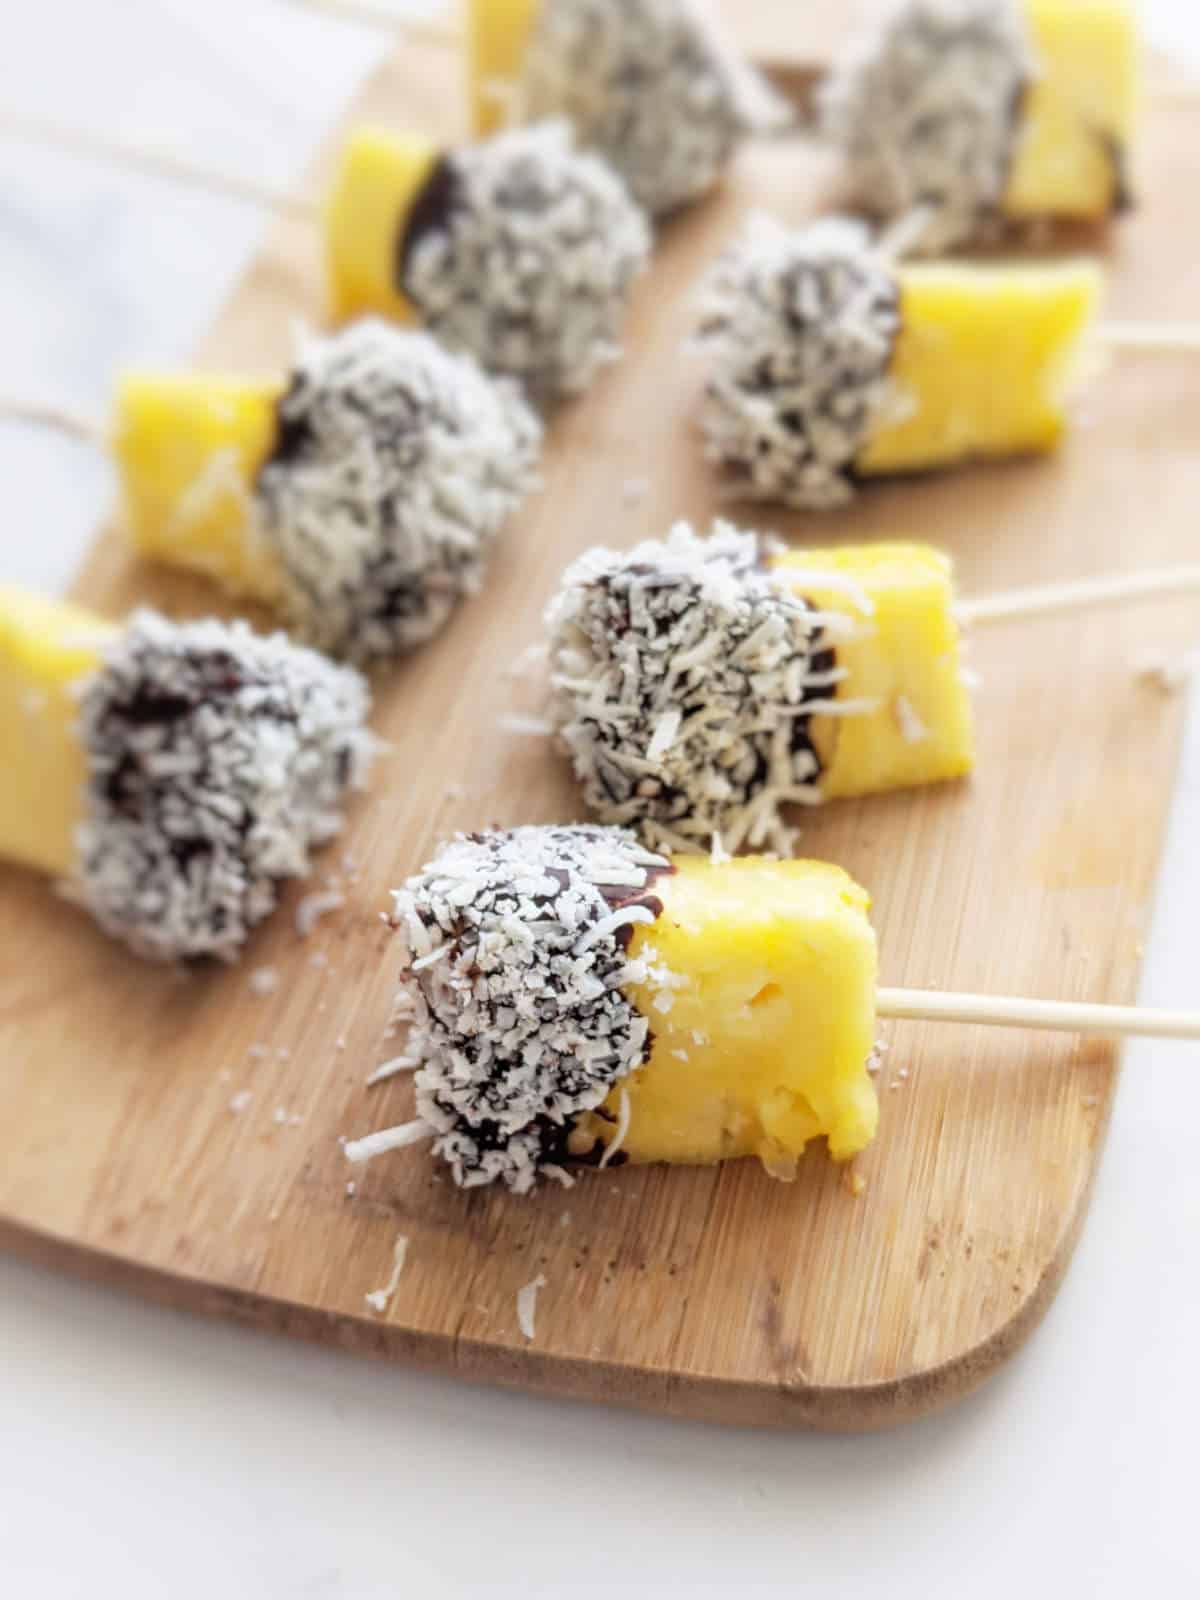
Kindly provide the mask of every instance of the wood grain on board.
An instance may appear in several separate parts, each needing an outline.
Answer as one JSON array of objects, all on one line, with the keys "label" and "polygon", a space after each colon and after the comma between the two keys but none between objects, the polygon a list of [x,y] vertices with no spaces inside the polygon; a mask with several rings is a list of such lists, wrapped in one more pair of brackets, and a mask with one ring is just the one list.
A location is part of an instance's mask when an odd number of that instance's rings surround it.
[{"label": "wood grain on board", "polygon": [[[819,1149],[786,1187],[746,1162],[711,1170],[621,1169],[526,1198],[455,1190],[417,1149],[350,1173],[337,1142],[409,1115],[411,1085],[364,1089],[366,1074],[398,1046],[383,1039],[396,963],[379,916],[390,890],[454,828],[577,817],[579,803],[563,766],[539,743],[503,732],[504,713],[527,708],[531,689],[503,672],[539,634],[539,616],[564,564],[596,541],[626,546],[684,516],[705,522],[722,503],[691,427],[698,372],[683,347],[696,279],[751,204],[801,219],[816,205],[823,176],[811,152],[782,142],[747,152],[723,195],[670,227],[634,305],[626,359],[553,424],[544,491],[510,529],[486,590],[431,647],[378,679],[378,726],[393,750],[321,870],[343,875],[346,903],[304,941],[295,931],[296,888],[237,969],[180,976],[134,963],[29,874],[0,870],[0,1236],[24,1253],[185,1306],[485,1381],[723,1421],[861,1428],[909,1418],[968,1390],[1017,1348],[1051,1300],[1084,1216],[1117,1074],[1112,1049],[1067,1038],[924,1025],[889,1026],[880,1139],[855,1165],[868,1186],[857,1199]],[[1135,679],[1137,654],[1194,642],[1196,604],[1172,599],[1089,616],[991,627],[973,640],[981,755],[974,782],[832,807],[805,820],[807,852],[841,862],[873,891],[885,982],[1113,1001],[1133,998],[1180,735],[1181,705]],[[1147,566],[1189,557],[1200,490],[1200,371],[1193,360],[1126,358],[1094,386],[1060,457],[872,487],[851,510],[823,520],[752,512],[743,519],[808,541],[893,535],[933,540],[955,553],[965,593]],[[1200,221],[1179,206],[1200,136],[1198,111],[1176,103],[1155,112],[1146,135],[1144,209],[1111,237],[1112,309],[1121,316],[1186,317],[1200,301]],[[203,365],[273,370],[286,359],[293,320],[320,315],[319,242],[301,223],[279,225],[198,356]],[[457,101],[444,54],[408,48],[366,88],[350,115],[450,131]],[[213,592],[137,568],[108,531],[78,581],[78,597],[112,614],[145,599],[185,612],[215,608]],[[387,1282],[398,1235],[409,1238],[408,1262],[386,1313],[373,1314],[364,1297]],[[516,1294],[543,1274],[534,1341],[518,1331]],[[247,976],[260,965],[278,970],[279,990],[257,998]],[[621,485],[643,476],[650,493],[628,505]]]}]

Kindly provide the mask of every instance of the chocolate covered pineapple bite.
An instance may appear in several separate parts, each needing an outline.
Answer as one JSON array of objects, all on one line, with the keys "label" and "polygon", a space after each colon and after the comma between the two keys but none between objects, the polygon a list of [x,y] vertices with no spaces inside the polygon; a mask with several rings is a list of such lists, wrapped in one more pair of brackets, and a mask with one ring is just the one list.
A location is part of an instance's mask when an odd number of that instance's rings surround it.
[{"label": "chocolate covered pineapple bite", "polygon": [[833,551],[785,552],[753,535],[719,522],[706,540],[682,523],[662,542],[647,542],[627,553],[593,549],[568,569],[548,612],[552,690],[550,720],[574,767],[588,809],[603,822],[634,827],[653,847],[674,850],[768,848],[790,854],[796,835],[785,819],[786,808],[955,778],[970,772],[974,758],[971,708],[962,673],[949,561],[928,547],[884,543]]},{"label": "chocolate covered pineapple bite", "polygon": [[610,828],[550,826],[480,834],[451,841],[395,897],[394,925],[405,949],[397,1011],[409,1025],[407,1052],[416,1063],[417,1120],[347,1145],[354,1162],[427,1138],[464,1188],[499,1182],[522,1194],[546,1177],[571,1182],[567,1167],[575,1160],[705,1163],[755,1154],[775,1176],[790,1177],[807,1142],[824,1135],[835,1158],[849,1158],[873,1139],[879,1110],[866,1065],[874,1046],[876,954],[866,895],[837,867],[807,862],[668,860],[643,848],[630,832]]},{"label": "chocolate covered pineapple bite", "polygon": [[581,147],[601,155],[625,181],[633,198],[653,216],[664,216],[701,198],[717,184],[740,144],[748,135],[785,124],[789,114],[763,78],[725,43],[700,0],[471,0],[468,9],[468,51],[471,95],[478,134],[492,133],[510,118],[525,124],[559,116],[568,120]]},{"label": "chocolate covered pineapple bite", "polygon": [[243,622],[175,622],[143,610],[117,628],[71,605],[0,588],[0,740],[8,754],[7,780],[0,787],[0,856],[59,876],[105,931],[148,959],[235,958],[252,929],[274,910],[282,881],[307,875],[313,851],[338,833],[346,791],[364,785],[375,743],[366,726],[369,692],[361,676],[279,636],[258,637]]},{"label": "chocolate covered pineapple bite", "polygon": [[446,352],[431,337],[368,318],[330,337],[306,338],[285,384],[187,374],[130,373],[118,387],[113,436],[129,533],[142,554],[213,577],[233,592],[277,607],[297,635],[328,651],[361,661],[411,650],[438,633],[463,598],[479,590],[495,538],[536,482],[542,427],[514,384],[488,378],[471,359]]},{"label": "chocolate covered pineapple bite", "polygon": [[364,129],[347,141],[327,211],[327,253],[334,314],[340,319],[368,312],[421,323],[448,347],[472,355],[488,371],[518,379],[538,400],[547,403],[582,392],[618,353],[631,285],[649,260],[649,225],[617,176],[598,157],[574,150],[568,125],[555,121],[512,131],[464,148],[442,152],[429,140]]},{"label": "chocolate covered pineapple bite", "polygon": [[863,225],[836,218],[792,230],[759,213],[714,268],[708,282],[697,344],[708,366],[700,417],[708,458],[727,471],[733,494],[815,511],[845,504],[862,478],[948,467],[970,461],[1052,450],[1065,432],[1069,402],[1089,375],[1089,344],[1104,285],[1100,269],[1087,259],[1043,264],[893,263],[874,251]]},{"label": "chocolate covered pineapple bite", "polygon": [[1127,194],[1126,173],[1138,97],[1137,37],[1134,9],[1124,0],[898,0],[856,40],[820,94],[823,130],[841,153],[850,201],[876,218],[918,217],[912,244],[928,253],[940,252],[1008,224],[1058,218],[1097,221],[1121,207]]}]

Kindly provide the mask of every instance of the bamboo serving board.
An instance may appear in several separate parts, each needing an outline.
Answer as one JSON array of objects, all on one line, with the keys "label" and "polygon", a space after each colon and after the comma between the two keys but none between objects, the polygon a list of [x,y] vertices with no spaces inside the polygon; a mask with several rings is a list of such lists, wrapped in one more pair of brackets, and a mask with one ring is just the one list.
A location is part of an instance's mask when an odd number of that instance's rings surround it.
[{"label": "bamboo serving board", "polygon": [[[682,351],[696,278],[752,203],[800,220],[816,207],[824,174],[803,146],[776,144],[747,152],[723,196],[669,227],[634,308],[626,360],[553,424],[544,490],[506,536],[487,589],[431,647],[378,680],[378,727],[394,748],[322,872],[342,875],[346,904],[304,941],[295,930],[296,888],[238,968],[179,976],[131,961],[30,874],[0,870],[0,1238],[21,1253],[182,1306],[488,1382],[723,1421],[859,1429],[911,1418],[971,1389],[1021,1345],[1052,1299],[1085,1215],[1117,1073],[1112,1049],[1062,1038],[918,1024],[889,1027],[880,1139],[856,1164],[865,1193],[814,1149],[789,1187],[745,1162],[714,1170],[620,1169],[526,1197],[458,1191],[415,1149],[351,1173],[337,1142],[409,1116],[411,1084],[363,1088],[368,1071],[401,1046],[383,1038],[397,961],[379,917],[390,891],[454,829],[579,816],[572,782],[541,743],[503,731],[505,713],[529,709],[530,688],[504,671],[539,634],[539,615],[565,562],[596,541],[626,546],[684,516],[705,522],[721,504],[690,424],[699,374]],[[973,641],[981,758],[974,782],[834,807],[806,819],[806,851],[842,863],[873,891],[885,982],[1121,1002],[1132,999],[1180,738],[1181,704],[1136,680],[1130,664],[1144,647],[1188,647],[1200,626],[1196,604],[1169,600],[1080,618],[990,627]],[[965,594],[1175,561],[1191,556],[1200,486],[1200,363],[1129,357],[1092,391],[1061,457],[870,489],[850,512],[822,520],[749,513],[743,519],[808,541],[898,535],[935,541],[955,553]],[[1200,222],[1178,208],[1200,137],[1200,113],[1177,103],[1154,114],[1146,135],[1144,209],[1111,238],[1114,313],[1171,318],[1200,306]],[[277,228],[199,355],[203,365],[277,370],[295,318],[320,315],[319,253],[313,232],[292,221]],[[410,49],[366,88],[351,115],[450,131],[452,65],[441,52]],[[78,597],[113,615],[147,599],[179,613],[214,609],[213,592],[137,568],[106,532],[77,584]],[[399,1235],[409,1239],[407,1265],[382,1315],[364,1297],[387,1282]],[[518,1330],[517,1292],[542,1274],[533,1341]],[[247,979],[258,966],[278,971],[278,991],[256,997]],[[628,504],[621,486],[644,476],[649,493]]]}]

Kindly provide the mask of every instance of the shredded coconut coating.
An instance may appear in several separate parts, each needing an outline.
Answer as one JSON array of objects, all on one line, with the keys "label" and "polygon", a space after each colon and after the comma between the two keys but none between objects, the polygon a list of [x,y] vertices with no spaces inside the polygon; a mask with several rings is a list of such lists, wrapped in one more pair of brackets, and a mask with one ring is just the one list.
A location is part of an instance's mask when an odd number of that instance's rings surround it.
[{"label": "shredded coconut coating", "polygon": [[487,377],[469,357],[449,354],[427,333],[404,331],[368,318],[332,336],[306,340],[279,406],[279,442],[256,482],[256,502],[262,529],[282,560],[290,620],[305,639],[324,649],[359,661],[409,651],[439,632],[462,598],[478,591],[494,537],[535,484],[543,429],[514,383]]},{"label": "shredded coconut coating", "polygon": [[107,932],[149,959],[236,958],[251,929],[275,908],[280,880],[307,874],[311,850],[339,831],[343,792],[364,782],[375,743],[365,725],[370,701],[360,674],[293,644],[282,634],[259,638],[242,622],[203,621],[179,624],[145,610],[137,612],[82,690],[80,729],[88,772],[85,818],[79,829],[79,884],[73,888]]},{"label": "shredded coconut coating", "polygon": [[743,499],[776,501],[795,508],[819,510],[839,506],[853,497],[853,464],[876,430],[899,406],[889,381],[889,369],[901,324],[898,286],[889,265],[870,252],[866,228],[842,218],[789,230],[764,214],[752,215],[741,239],[718,261],[706,286],[698,344],[709,366],[700,417],[708,458],[731,472],[730,492]]},{"label": "shredded coconut coating", "polygon": [[853,203],[878,218],[900,218],[921,208],[928,214],[914,247],[934,255],[969,240],[998,215],[1011,170],[1023,97],[1036,72],[1021,13],[1015,0],[899,0],[872,31],[858,40],[821,92],[819,113],[824,132],[840,151]]},{"label": "shredded coconut coating", "polygon": [[595,150],[621,175],[634,198],[654,217],[668,214],[698,200],[715,186],[745,136],[787,123],[787,110],[760,75],[737,57],[717,35],[702,5],[686,0],[543,0],[523,63],[517,114],[526,122],[561,116],[569,120],[582,147]]},{"label": "shredded coconut coating", "polygon": [[648,262],[651,245],[650,226],[617,177],[598,157],[574,151],[567,124],[556,122],[511,131],[453,154],[438,181],[446,194],[441,216],[427,215],[401,248],[401,285],[437,339],[474,356],[487,370],[517,378],[543,403],[584,391],[602,367],[617,358],[631,284]]},{"label": "shredded coconut coating", "polygon": [[718,522],[707,540],[681,522],[664,542],[647,542],[626,553],[594,549],[569,568],[546,616],[551,635],[552,718],[592,812],[606,823],[635,826],[654,847],[708,852],[717,837],[732,851],[746,844],[790,853],[795,835],[782,823],[781,805],[819,802],[819,762],[809,737],[808,703],[836,695],[837,663],[810,608],[765,571],[760,538]]},{"label": "shredded coconut coating", "polygon": [[455,838],[395,896],[394,925],[407,945],[398,1008],[412,1015],[407,1051],[422,1064],[415,1080],[419,1115],[435,1130],[434,1152],[450,1165],[456,1183],[469,1188],[501,1180],[516,1193],[528,1192],[544,1169],[560,1166],[575,1117],[600,1106],[613,1086],[647,1058],[651,1031],[621,987],[646,975],[626,954],[630,922],[653,920],[663,909],[648,889],[670,865],[621,830],[584,826],[526,827]]}]

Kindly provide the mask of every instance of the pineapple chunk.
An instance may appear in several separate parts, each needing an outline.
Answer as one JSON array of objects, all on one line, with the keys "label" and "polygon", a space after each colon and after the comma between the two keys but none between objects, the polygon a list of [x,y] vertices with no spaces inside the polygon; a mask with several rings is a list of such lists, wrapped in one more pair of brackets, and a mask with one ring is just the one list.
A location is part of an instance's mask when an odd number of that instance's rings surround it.
[{"label": "pineapple chunk", "polygon": [[[628,1093],[630,1118],[621,1149],[633,1162],[710,1163],[755,1154],[775,1176],[788,1177],[808,1141],[824,1135],[835,1159],[847,1159],[868,1145],[876,1132],[879,1103],[866,1064],[875,1042],[876,942],[868,917],[869,897],[838,867],[817,862],[746,859],[716,867],[704,859],[682,858],[672,876],[655,881],[654,892],[665,904],[661,918],[634,931],[629,953],[671,973],[667,986],[654,979],[628,989],[633,1002],[650,1020],[654,1041],[649,1061],[613,1090],[606,1104],[609,1115],[619,1115],[623,1094]],[[583,1131],[607,1143],[615,1137],[614,1125],[593,1114]]]},{"label": "pineapple chunk", "polygon": [[[962,675],[959,629],[953,615],[952,564],[943,553],[922,545],[884,543],[833,550],[795,551],[776,558],[775,568],[819,609],[849,613],[861,626],[858,636],[836,643],[837,663],[849,674],[838,687],[839,700],[878,700],[878,710],[846,716],[815,716],[810,734],[822,764],[821,791],[826,798],[844,798],[957,778],[970,772],[974,764],[973,714]],[[866,620],[841,588],[821,588],[822,571],[852,579],[873,603],[875,613]]]},{"label": "pineapple chunk", "polygon": [[499,131],[507,121],[507,97],[514,92],[521,75],[523,58],[538,11],[539,0],[467,0],[467,44],[468,90],[474,131],[480,138]]},{"label": "pineapple chunk", "polygon": [[325,222],[327,267],[332,317],[340,322],[369,312],[402,322],[414,321],[414,310],[398,286],[400,249],[405,225],[422,190],[434,173],[440,155],[434,143],[419,135],[403,136],[377,129],[361,129],[347,140],[327,206]]},{"label": "pineapple chunk", "polygon": [[118,385],[112,445],[121,481],[127,527],[138,550],[145,556],[214,577],[232,591],[274,603],[282,590],[282,574],[277,557],[256,526],[251,497],[257,474],[273,450],[277,436],[276,407],[281,385],[197,374],[163,375],[132,373]]},{"label": "pineapple chunk", "polygon": [[0,586],[0,746],[6,753],[4,778],[0,786],[0,856],[58,875],[68,874],[75,862],[75,829],[81,818],[86,782],[85,760],[75,731],[76,711],[73,686],[96,667],[100,653],[117,629],[75,606]]},{"label": "pineapple chunk", "polygon": [[1003,205],[1004,213],[1016,219],[1053,215],[1077,218],[1099,218],[1115,210],[1122,197],[1121,157],[1132,141],[1139,94],[1138,41],[1133,7],[1124,0],[1024,0],[1040,74],[1025,100],[1012,173]]},{"label": "pineapple chunk", "polygon": [[884,421],[854,465],[861,474],[915,471],[976,459],[1053,449],[1064,431],[1066,404],[1086,375],[1085,337],[1097,313],[1104,279],[1099,268],[1088,261],[1041,265],[987,265],[938,263],[906,267],[899,273],[902,324],[889,372],[896,397],[896,420]]}]

